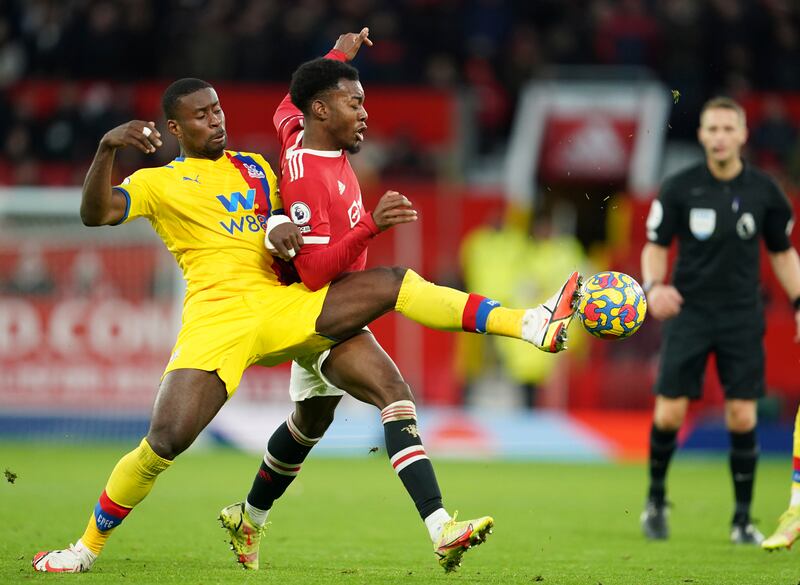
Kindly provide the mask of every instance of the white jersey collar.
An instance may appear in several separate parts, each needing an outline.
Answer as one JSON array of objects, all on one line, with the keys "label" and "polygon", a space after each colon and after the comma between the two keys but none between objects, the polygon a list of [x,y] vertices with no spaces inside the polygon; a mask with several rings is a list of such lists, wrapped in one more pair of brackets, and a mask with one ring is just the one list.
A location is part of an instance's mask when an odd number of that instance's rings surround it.
[{"label": "white jersey collar", "polygon": [[336,158],[342,156],[343,152],[341,149],[332,151],[301,148],[300,145],[302,142],[304,131],[299,131],[298,136],[291,154],[303,153],[312,154],[310,155],[332,158]]}]

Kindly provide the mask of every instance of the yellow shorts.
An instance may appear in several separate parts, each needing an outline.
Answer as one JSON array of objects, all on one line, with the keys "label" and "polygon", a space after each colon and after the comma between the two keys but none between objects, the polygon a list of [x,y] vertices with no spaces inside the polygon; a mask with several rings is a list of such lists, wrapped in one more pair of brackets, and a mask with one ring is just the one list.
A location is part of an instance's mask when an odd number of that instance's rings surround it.
[{"label": "yellow shorts", "polygon": [[270,286],[256,292],[216,300],[194,300],[184,308],[183,323],[164,375],[173,370],[189,368],[216,372],[225,384],[229,398],[234,393],[246,368],[254,364],[273,366],[304,355],[318,353],[331,347],[335,342],[316,333],[315,325],[328,290],[327,286],[315,292],[310,291],[303,285],[298,283],[288,286]]}]

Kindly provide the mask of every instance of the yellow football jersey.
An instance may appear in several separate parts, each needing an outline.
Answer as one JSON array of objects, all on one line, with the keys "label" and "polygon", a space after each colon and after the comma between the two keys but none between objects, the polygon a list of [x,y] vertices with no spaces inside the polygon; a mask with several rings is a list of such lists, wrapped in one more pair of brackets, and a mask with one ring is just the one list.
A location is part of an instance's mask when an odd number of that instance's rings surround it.
[{"label": "yellow football jersey", "polygon": [[187,283],[186,304],[195,298],[220,298],[268,286],[295,281],[285,266],[273,259],[264,248],[264,227],[268,216],[283,211],[276,176],[264,158],[260,154],[226,151],[218,160],[179,157],[163,167],[140,169],[114,188],[124,194],[129,202],[122,223],[141,217],[147,218],[178,262]]}]

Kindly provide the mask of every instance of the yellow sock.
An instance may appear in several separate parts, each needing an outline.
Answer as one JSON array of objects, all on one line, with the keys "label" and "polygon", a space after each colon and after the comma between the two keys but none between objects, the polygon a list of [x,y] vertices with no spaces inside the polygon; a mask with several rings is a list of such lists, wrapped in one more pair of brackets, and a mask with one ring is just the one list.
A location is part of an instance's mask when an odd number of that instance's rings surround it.
[{"label": "yellow sock", "polygon": [[791,492],[790,506],[800,506],[800,406],[797,412],[794,429],[793,440],[793,470]]},{"label": "yellow sock", "polygon": [[489,313],[487,320],[487,333],[520,339],[521,335],[523,318],[525,310],[517,309],[511,309],[498,306]]},{"label": "yellow sock", "polygon": [[84,545],[95,554],[100,553],[112,531],[127,516],[131,509],[144,499],[153,487],[157,476],[171,465],[172,461],[161,458],[152,449],[144,438],[138,447],[121,458],[113,470],[103,491],[81,539]]},{"label": "yellow sock", "polygon": [[454,331],[459,330],[521,338],[523,310],[506,309],[500,306],[498,302],[475,294],[470,294],[454,289],[436,285],[424,279],[412,270],[408,270],[402,282],[396,303],[395,310],[414,321],[433,329]]}]

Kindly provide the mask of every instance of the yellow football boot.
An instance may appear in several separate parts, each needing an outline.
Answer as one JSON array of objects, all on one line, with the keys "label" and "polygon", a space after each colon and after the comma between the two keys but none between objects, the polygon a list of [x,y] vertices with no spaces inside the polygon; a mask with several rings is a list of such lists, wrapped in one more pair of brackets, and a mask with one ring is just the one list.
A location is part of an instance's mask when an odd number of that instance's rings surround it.
[{"label": "yellow football boot", "polygon": [[444,568],[445,572],[450,572],[455,570],[460,566],[463,555],[469,548],[483,543],[491,532],[494,524],[493,519],[488,516],[466,521],[456,521],[457,511],[453,517],[445,523],[438,540],[434,544],[434,551],[439,559],[439,564]]},{"label": "yellow football boot", "polygon": [[779,550],[784,548],[789,550],[800,533],[800,506],[789,507],[780,517],[778,526],[773,534],[761,543],[762,548],[769,551]]},{"label": "yellow football boot", "polygon": [[231,548],[236,556],[236,560],[247,570],[259,570],[259,547],[261,538],[267,526],[259,527],[252,522],[245,511],[243,502],[239,502],[223,508],[219,515],[222,526],[229,532]]}]

